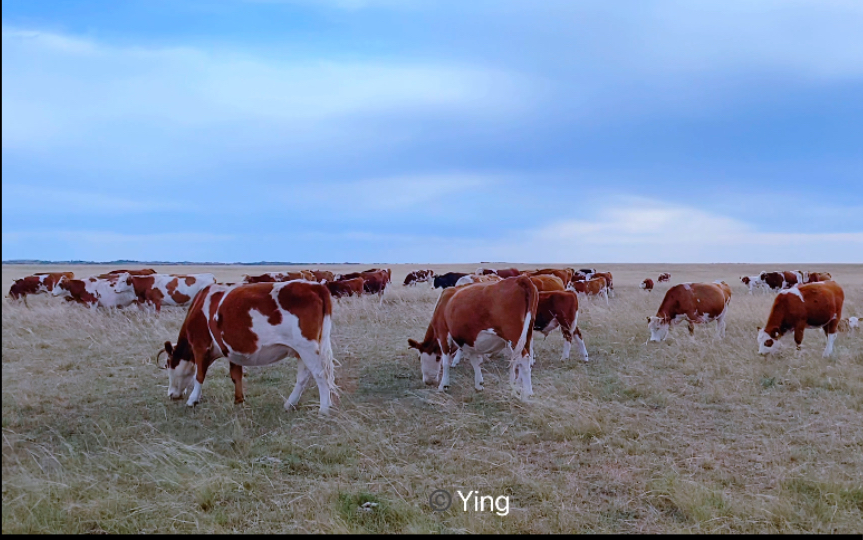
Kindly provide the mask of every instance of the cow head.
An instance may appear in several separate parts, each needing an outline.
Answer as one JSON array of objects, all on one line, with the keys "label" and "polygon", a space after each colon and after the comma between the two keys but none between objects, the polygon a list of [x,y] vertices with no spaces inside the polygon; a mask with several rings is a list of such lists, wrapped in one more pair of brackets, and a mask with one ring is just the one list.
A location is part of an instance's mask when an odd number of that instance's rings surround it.
[{"label": "cow head", "polygon": [[772,329],[769,333],[760,327],[758,327],[757,341],[758,343],[760,355],[766,355],[778,352],[780,346],[779,341],[781,335],[778,329]]},{"label": "cow head", "polygon": [[668,335],[670,326],[668,321],[665,320],[661,317],[655,316],[653,317],[647,317],[648,325],[648,329],[650,332],[650,337],[647,342],[653,341],[658,342],[664,341]]},{"label": "cow head", "polygon": [[[196,368],[192,361],[176,359],[174,355],[176,348],[170,341],[166,341],[164,348],[159,351],[155,358],[158,367],[167,371],[169,380],[168,391],[168,396],[170,399],[177,400],[182,398],[185,391],[191,391],[194,384],[194,378],[196,374]],[[163,353],[167,356],[165,365],[159,364],[159,358]]]},{"label": "cow head", "polygon": [[441,361],[442,355],[438,342],[434,340],[430,343],[419,343],[412,339],[408,339],[409,347],[419,350],[420,357],[420,364],[423,381],[426,385],[432,385],[438,383],[442,367]]},{"label": "cow head", "polygon": [[55,297],[61,297],[66,298],[71,296],[70,287],[70,280],[66,276],[62,276],[57,282],[54,286],[50,294]]}]

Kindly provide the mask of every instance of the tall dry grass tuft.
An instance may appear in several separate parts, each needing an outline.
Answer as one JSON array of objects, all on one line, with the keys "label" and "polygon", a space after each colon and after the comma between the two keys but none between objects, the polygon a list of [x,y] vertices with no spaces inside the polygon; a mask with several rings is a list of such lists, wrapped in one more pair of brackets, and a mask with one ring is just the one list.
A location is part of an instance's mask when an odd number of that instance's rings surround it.
[{"label": "tall dry grass tuft", "polygon": [[[159,316],[130,309],[97,313],[45,297],[32,298],[29,308],[6,301],[2,311],[2,458],[3,532],[860,532],[863,521],[863,332],[841,334],[833,357],[823,360],[824,333],[808,330],[801,350],[766,359],[757,355],[754,329],[765,321],[773,295],[749,296],[735,278],[747,270],[719,264],[672,268],[673,281],[726,279],[734,289],[725,340],[716,340],[713,323],[697,329],[693,340],[683,326],[673,330],[669,342],[647,344],[646,315],[653,315],[669,283],[648,294],[637,283],[663,268],[644,265],[615,271],[616,296],[611,302],[582,300],[579,321],[592,361],[560,361],[561,333],[535,341],[534,399],[525,405],[512,397],[505,359],[495,358],[483,365],[486,391],[474,392],[469,364],[453,368],[451,392],[444,394],[422,384],[416,352],[407,348],[407,338],[422,338],[440,290],[395,285],[382,297],[345,298],[334,304],[332,341],[342,395],[340,408],[329,418],[317,414],[317,389],[306,391],[298,411],[285,412],[281,404],[295,383],[295,360],[247,370],[246,403],[235,407],[226,362],[220,359],[209,372],[201,404],[194,409],[166,398],[166,376],[153,364],[152,355],[165,340],[175,340],[186,310],[165,308]],[[435,489],[474,491],[510,497],[508,516],[463,510],[457,498],[449,511],[433,513],[427,503]],[[846,315],[859,314],[863,305],[863,267],[833,272],[846,291]],[[411,267],[397,267],[393,280],[403,277]]]}]

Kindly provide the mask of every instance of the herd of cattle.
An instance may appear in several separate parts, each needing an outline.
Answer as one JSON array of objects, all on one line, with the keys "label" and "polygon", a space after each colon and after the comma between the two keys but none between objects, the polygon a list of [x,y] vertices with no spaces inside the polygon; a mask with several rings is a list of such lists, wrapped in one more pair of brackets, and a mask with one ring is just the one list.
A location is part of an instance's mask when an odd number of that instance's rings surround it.
[{"label": "herd of cattle", "polygon": [[[179,400],[187,391],[189,407],[199,402],[207,370],[215,359],[226,357],[235,387],[235,403],[243,402],[243,366],[266,366],[289,356],[298,358],[297,382],[284,407],[294,407],[313,377],[319,390],[321,412],[326,413],[338,397],[331,339],[332,298],[368,294],[382,295],[391,281],[391,269],[375,269],[339,275],[326,271],[271,272],[255,276],[243,275],[243,283],[217,283],[214,274],[161,274],[151,269],[114,271],[77,280],[72,272],[37,273],[14,281],[8,297],[26,302],[27,295],[46,293],[91,307],[118,308],[134,304],[143,309],[190,305],[175,344],[168,340],[155,356],[156,363],[169,374],[168,397]],[[440,391],[450,387],[449,370],[466,357],[474,368],[475,390],[483,390],[482,361],[501,351],[509,358],[510,383],[523,400],[532,395],[533,331],[547,335],[559,327],[565,339],[561,358],[568,360],[573,340],[583,361],[588,361],[588,353],[578,326],[579,295],[603,297],[607,305],[614,289],[612,274],[594,269],[552,268],[532,270],[478,268],[473,274],[453,272],[437,275],[431,270],[414,270],[404,279],[404,287],[429,282],[442,289],[423,340],[408,339],[408,345],[419,352],[422,380],[427,384],[438,384]],[[844,292],[827,272],[782,271],[741,277],[748,290],[778,290],[764,328],[757,328],[757,341],[760,355],[776,351],[783,336],[791,333],[799,350],[805,328],[822,328],[828,337],[824,357],[831,355],[837,332],[859,328],[858,317],[842,318]],[[648,316],[649,341],[665,341],[671,327],[686,321],[691,336],[697,323],[717,322],[717,338],[724,337],[731,290],[726,282],[682,283],[669,287],[654,317]],[[655,284],[649,277],[639,287],[649,292]],[[657,282],[670,282],[671,275],[659,274]]]}]

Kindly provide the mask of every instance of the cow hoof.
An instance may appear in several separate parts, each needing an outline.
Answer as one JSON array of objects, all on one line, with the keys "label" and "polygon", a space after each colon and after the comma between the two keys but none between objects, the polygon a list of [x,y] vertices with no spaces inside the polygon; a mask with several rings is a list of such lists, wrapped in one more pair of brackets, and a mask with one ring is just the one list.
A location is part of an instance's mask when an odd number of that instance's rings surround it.
[{"label": "cow hoof", "polygon": [[482,392],[484,390],[484,386],[481,385],[474,388],[478,392]]},{"label": "cow hoof", "polygon": [[235,404],[240,404],[244,403],[244,398],[235,398]]},{"label": "cow hoof", "polygon": [[449,390],[450,388],[449,384],[444,386],[440,386],[439,389],[440,391],[445,392]]},{"label": "cow hoof", "polygon": [[583,360],[585,363],[589,362],[589,358],[588,357],[584,357]]}]

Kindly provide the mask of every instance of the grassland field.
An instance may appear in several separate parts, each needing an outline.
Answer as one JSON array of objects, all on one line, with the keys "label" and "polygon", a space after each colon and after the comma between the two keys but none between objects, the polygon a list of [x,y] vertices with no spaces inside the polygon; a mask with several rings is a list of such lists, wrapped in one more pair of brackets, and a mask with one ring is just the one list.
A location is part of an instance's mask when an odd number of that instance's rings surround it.
[{"label": "grassland field", "polygon": [[[827,270],[845,290],[844,317],[863,315],[863,265],[620,265],[584,264],[613,272],[616,294],[610,301],[581,299],[579,323],[592,361],[560,361],[561,332],[535,338],[534,399],[523,404],[510,392],[506,361],[497,357],[483,365],[485,392],[475,392],[469,363],[453,368],[451,391],[443,393],[422,383],[416,351],[407,348],[407,338],[422,339],[439,293],[426,284],[403,288],[404,275],[415,268],[472,272],[481,264],[429,265],[300,266],[343,272],[379,266],[392,267],[393,283],[384,296],[344,299],[334,305],[333,340],[342,403],[331,416],[319,415],[317,388],[310,387],[294,412],[282,407],[295,382],[296,362],[291,358],[268,367],[247,369],[245,404],[235,406],[226,360],[218,360],[208,373],[201,404],[194,408],[167,399],[167,377],[152,361],[164,340],[176,341],[186,308],[166,308],[157,316],[133,308],[91,311],[45,295],[31,297],[28,306],[2,301],[2,533],[310,532],[577,533],[618,532],[863,532],[863,331],[839,334],[832,358],[821,358],[826,340],[821,330],[807,330],[801,351],[763,358],[757,354],[756,327],[764,325],[775,293],[748,295],[738,277],[766,270]],[[683,326],[674,329],[668,342],[647,344],[646,316],[653,315],[670,284],[723,279],[733,287],[726,339],[716,340],[713,323],[697,327],[693,340]],[[508,515],[464,509],[458,499],[444,512],[432,512],[427,500],[436,489],[509,497]],[[221,282],[286,267],[156,266],[163,273],[213,272]],[[36,271],[73,270],[81,277],[113,269],[105,266],[2,266],[4,295],[14,279]],[[666,270],[672,281],[647,294],[637,284]],[[357,510],[365,502],[378,503],[368,512]]]}]

